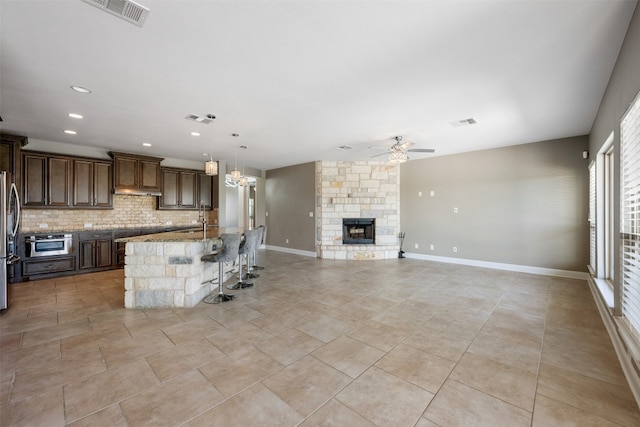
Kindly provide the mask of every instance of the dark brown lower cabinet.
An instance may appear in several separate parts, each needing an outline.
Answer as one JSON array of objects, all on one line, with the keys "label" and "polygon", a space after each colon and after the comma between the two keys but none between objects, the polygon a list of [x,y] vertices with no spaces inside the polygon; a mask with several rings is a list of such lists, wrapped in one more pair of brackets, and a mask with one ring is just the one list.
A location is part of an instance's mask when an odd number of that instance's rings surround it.
[{"label": "dark brown lower cabinet", "polygon": [[64,256],[66,257],[36,258],[27,259],[22,262],[22,276],[26,277],[31,276],[37,276],[43,274],[59,273],[71,271],[74,271],[76,266],[76,258],[73,256]]},{"label": "dark brown lower cabinet", "polygon": [[112,247],[113,243],[112,232],[107,232],[101,233],[79,233],[79,270],[96,269],[109,269],[112,265]]}]

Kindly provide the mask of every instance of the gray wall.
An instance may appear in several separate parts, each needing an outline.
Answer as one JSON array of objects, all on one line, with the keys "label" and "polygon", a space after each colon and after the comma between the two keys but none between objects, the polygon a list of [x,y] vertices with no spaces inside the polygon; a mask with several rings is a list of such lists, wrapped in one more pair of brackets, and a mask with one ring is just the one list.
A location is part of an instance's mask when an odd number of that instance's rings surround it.
[{"label": "gray wall", "polygon": [[413,253],[572,271],[585,271],[588,263],[588,161],[582,158],[582,151],[588,148],[588,138],[584,136],[411,161],[401,166],[401,229],[406,235],[403,250]]},{"label": "gray wall", "polygon": [[306,251],[315,251],[315,218],[309,216],[309,212],[315,212],[315,162],[303,164],[266,171],[265,191],[266,209],[266,223],[268,227],[267,240],[266,244],[268,245]]},{"label": "gray wall", "polygon": [[[620,120],[634,98],[640,90],[640,7],[636,6],[629,28],[605,93],[599,108],[589,139],[590,151],[593,157],[602,147],[610,134],[614,131],[614,159],[615,163],[614,192],[614,216],[616,220],[614,226],[614,233],[615,271],[620,271],[620,243],[619,239],[620,225],[618,220],[620,216],[620,190],[619,186],[620,158],[620,137],[619,139]],[[615,277],[616,300],[620,299],[619,288],[619,277]]]}]

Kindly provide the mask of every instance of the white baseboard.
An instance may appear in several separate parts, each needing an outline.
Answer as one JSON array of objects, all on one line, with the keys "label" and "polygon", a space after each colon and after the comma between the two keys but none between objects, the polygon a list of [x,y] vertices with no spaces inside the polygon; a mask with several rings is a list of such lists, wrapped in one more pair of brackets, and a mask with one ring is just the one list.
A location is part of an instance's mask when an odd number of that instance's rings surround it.
[{"label": "white baseboard", "polygon": [[587,272],[572,271],[546,268],[493,262],[466,259],[418,254],[405,252],[405,257],[407,258],[463,265],[503,270],[550,276],[588,280],[589,276]]},{"label": "white baseboard", "polygon": [[281,247],[269,245],[265,245],[265,248],[271,250],[289,253],[303,256],[312,257],[316,258],[316,252],[312,251],[307,251],[290,248],[285,247]]}]

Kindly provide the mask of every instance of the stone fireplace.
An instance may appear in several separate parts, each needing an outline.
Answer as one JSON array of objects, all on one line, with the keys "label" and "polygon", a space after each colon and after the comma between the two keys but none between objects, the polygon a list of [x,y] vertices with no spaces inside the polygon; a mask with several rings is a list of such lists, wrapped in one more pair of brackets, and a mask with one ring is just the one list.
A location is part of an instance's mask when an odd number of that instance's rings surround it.
[{"label": "stone fireplace", "polygon": [[342,222],[343,224],[342,231],[343,239],[343,244],[375,244],[375,218],[343,218]]},{"label": "stone fireplace", "polygon": [[[316,253],[319,258],[328,259],[372,259],[370,260],[398,258],[399,208],[399,167],[380,161],[359,161],[351,162],[317,161],[316,169]],[[371,226],[371,239],[361,240],[359,235],[364,233],[364,227],[355,227],[354,243],[343,240],[344,227],[343,219],[373,219]]]}]

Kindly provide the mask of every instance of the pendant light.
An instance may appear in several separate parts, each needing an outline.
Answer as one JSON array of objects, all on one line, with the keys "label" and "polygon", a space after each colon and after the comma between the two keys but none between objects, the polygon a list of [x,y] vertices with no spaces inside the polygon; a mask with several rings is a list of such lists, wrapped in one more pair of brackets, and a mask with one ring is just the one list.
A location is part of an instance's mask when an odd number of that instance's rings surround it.
[{"label": "pendant light", "polygon": [[[242,162],[242,169],[243,167],[242,175],[239,180],[239,185],[243,187],[247,187],[248,185],[248,178],[245,176],[244,157],[243,155]],[[246,150],[247,147],[245,146],[241,146],[240,147],[242,150]]]},{"label": "pendant light", "polygon": [[[205,174],[210,176],[214,176],[218,174],[218,163],[212,159],[212,154],[210,154],[210,160],[206,162],[205,163]],[[215,115],[209,114],[206,117],[212,120],[215,119]],[[212,133],[213,135],[213,130]]]},{"label": "pendant light", "polygon": [[[231,178],[234,182],[238,183],[241,177],[241,174],[237,167],[237,149],[234,154],[234,168],[230,173]],[[236,133],[233,133],[232,135],[233,137],[237,137],[240,135]]]},{"label": "pendant light", "polygon": [[209,162],[208,160],[205,164],[205,171],[206,175],[213,176],[218,175],[218,163],[212,159],[212,156]]}]

